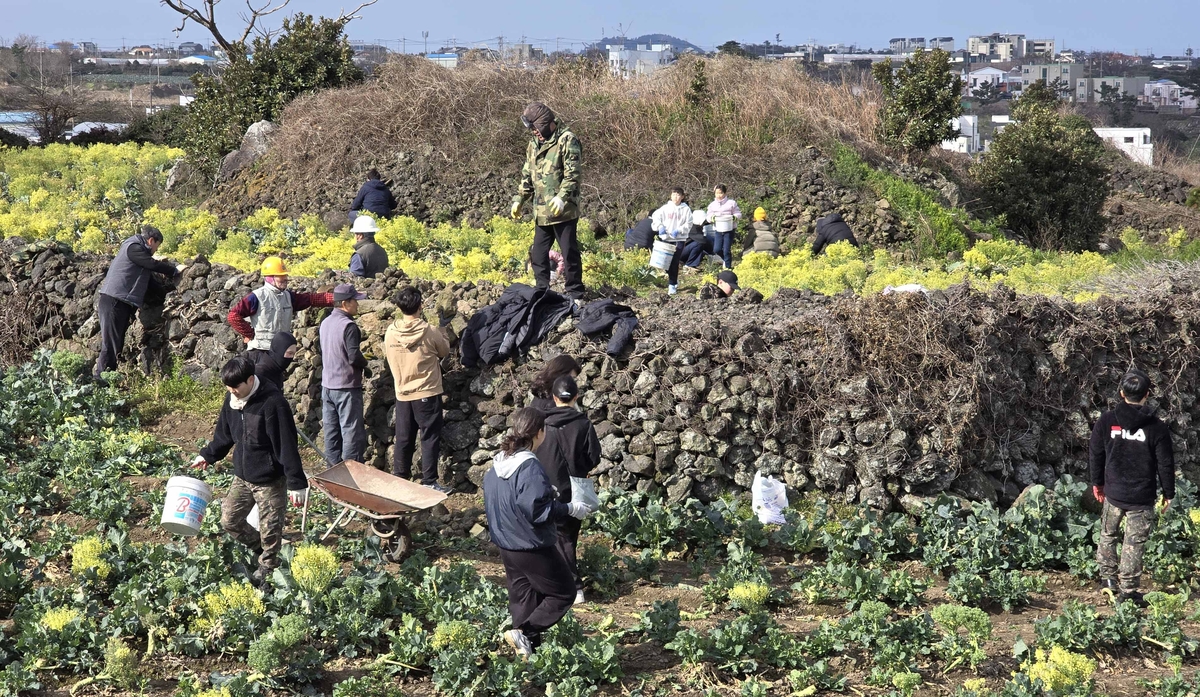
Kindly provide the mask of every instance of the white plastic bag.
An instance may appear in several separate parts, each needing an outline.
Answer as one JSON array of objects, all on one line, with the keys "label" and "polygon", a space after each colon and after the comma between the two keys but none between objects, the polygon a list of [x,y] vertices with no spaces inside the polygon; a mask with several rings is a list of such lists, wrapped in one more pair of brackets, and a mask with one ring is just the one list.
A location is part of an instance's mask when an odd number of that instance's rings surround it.
[{"label": "white plastic bag", "polygon": [[246,521],[248,524],[256,530],[260,530],[260,520],[258,503],[256,503],[247,516]]},{"label": "white plastic bag", "polygon": [[781,512],[788,507],[785,484],[776,480],[769,476],[763,477],[760,472],[756,472],[752,484],[752,509],[757,515],[762,524],[781,524],[786,521]]},{"label": "white plastic bag", "polygon": [[598,496],[593,481],[588,478],[574,477],[570,477],[571,489],[571,501],[583,503],[594,511],[598,509],[600,504]]}]

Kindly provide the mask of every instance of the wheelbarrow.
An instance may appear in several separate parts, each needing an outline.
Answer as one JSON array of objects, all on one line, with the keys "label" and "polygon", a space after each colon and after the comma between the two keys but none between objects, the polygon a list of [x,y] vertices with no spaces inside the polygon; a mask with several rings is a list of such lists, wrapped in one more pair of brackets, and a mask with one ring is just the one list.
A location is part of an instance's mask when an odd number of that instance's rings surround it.
[{"label": "wheelbarrow", "polygon": [[[344,522],[348,523],[358,513],[371,520],[371,530],[383,543],[385,558],[398,563],[412,550],[412,539],[406,518],[412,514],[435,506],[448,498],[445,494],[353,460],[347,460],[333,466],[310,479],[310,484],[343,509],[321,538],[325,539]],[[301,530],[306,531],[309,504],[306,500]]]}]

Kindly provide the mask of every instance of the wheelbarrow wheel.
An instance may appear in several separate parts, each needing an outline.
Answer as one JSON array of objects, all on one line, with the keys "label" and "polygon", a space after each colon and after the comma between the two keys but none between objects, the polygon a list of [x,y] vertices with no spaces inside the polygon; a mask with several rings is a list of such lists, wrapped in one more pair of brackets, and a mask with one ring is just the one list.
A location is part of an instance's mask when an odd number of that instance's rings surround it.
[{"label": "wheelbarrow wheel", "polygon": [[398,518],[393,521],[374,521],[371,527],[372,533],[379,537],[381,542],[381,548],[386,559],[392,562],[399,563],[411,553],[412,547],[412,540],[411,533],[403,519]]}]

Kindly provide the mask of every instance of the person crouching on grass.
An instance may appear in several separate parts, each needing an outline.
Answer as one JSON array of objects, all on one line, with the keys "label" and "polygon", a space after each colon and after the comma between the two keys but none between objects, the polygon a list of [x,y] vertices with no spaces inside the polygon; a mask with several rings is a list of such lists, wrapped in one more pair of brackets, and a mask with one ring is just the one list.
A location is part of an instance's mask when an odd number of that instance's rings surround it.
[{"label": "person crouching on grass", "polygon": [[[1090,476],[1095,498],[1102,503],[1102,527],[1097,557],[1104,590],[1119,594],[1118,600],[1144,605],[1142,594],[1138,590],[1143,568],[1143,551],[1155,521],[1155,507],[1158,485],[1162,487],[1163,495],[1161,509],[1165,512],[1175,495],[1175,470],[1171,434],[1168,426],[1155,415],[1157,408],[1146,405],[1152,383],[1146,373],[1134,368],[1123,377],[1120,387],[1121,402],[1114,410],[1103,413],[1095,426],[1090,439]],[[1123,542],[1121,536],[1121,521],[1125,523]],[[1118,541],[1122,541],[1121,554],[1117,553]]]},{"label": "person crouching on grass", "polygon": [[574,603],[577,588],[572,571],[558,547],[558,522],[568,517],[583,519],[594,510],[579,502],[561,503],[534,451],[541,445],[545,437],[545,416],[534,408],[521,408],[514,413],[512,429],[501,442],[501,449],[483,480],[484,501],[491,541],[498,546],[505,569],[513,629],[504,632],[504,640],[526,661],[540,643],[542,633],[562,619]]},{"label": "person crouching on grass", "polygon": [[[222,506],[222,526],[227,533],[253,550],[258,555],[258,567],[249,578],[252,585],[260,586],[279,564],[278,555],[282,545],[287,503],[301,507],[307,499],[308,485],[297,447],[298,436],[291,408],[280,390],[270,383],[255,376],[255,362],[244,353],[230,360],[222,369],[221,377],[228,390],[210,442],[193,461],[192,465],[200,470],[219,462],[233,449],[234,477]],[[245,520],[255,504],[259,507],[260,530],[256,530]]]}]

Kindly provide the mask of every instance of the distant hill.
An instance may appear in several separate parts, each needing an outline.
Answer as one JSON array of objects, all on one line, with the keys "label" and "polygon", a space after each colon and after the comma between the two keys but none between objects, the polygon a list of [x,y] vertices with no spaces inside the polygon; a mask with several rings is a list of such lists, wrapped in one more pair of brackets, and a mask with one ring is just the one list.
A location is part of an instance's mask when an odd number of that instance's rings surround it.
[{"label": "distant hill", "polygon": [[603,49],[606,45],[624,42],[628,45],[670,44],[675,52],[679,53],[689,49],[699,53],[706,53],[703,49],[685,40],[669,35],[657,34],[647,34],[635,37],[604,37],[593,45]]}]

